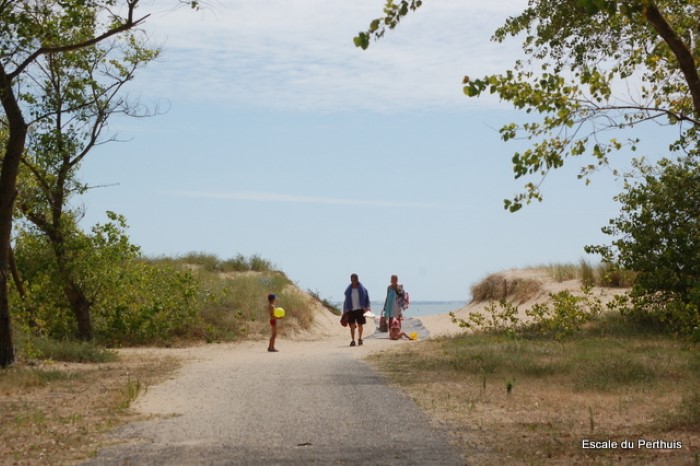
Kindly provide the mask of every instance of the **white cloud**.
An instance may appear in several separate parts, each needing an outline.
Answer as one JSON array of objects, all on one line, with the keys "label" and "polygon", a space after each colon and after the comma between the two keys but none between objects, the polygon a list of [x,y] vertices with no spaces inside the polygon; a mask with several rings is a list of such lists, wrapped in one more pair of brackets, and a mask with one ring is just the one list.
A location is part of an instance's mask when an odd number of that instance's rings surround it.
[{"label": "white cloud", "polygon": [[514,39],[503,45],[490,42],[491,33],[508,17],[526,7],[526,0],[515,0],[494,2],[437,0],[427,1],[421,9],[404,18],[401,25],[365,51],[355,48],[351,40],[359,31],[364,30],[372,19],[381,15],[383,0],[260,0],[256,1],[219,1],[196,13],[185,8],[162,10],[153,14],[146,26],[154,41],[164,45],[164,59],[149,68],[143,82],[144,94],[220,102],[229,105],[308,110],[393,110],[423,108],[463,108],[477,104],[462,95],[461,79],[466,74],[477,76],[502,71],[512,65],[518,49],[518,40]]},{"label": "white cloud", "polygon": [[295,203],[306,204],[335,205],[361,206],[378,207],[401,207],[431,209],[441,209],[445,207],[439,204],[427,203],[371,200],[346,199],[323,197],[317,197],[275,193],[269,192],[254,192],[250,191],[223,193],[225,192],[184,191],[167,193],[178,197],[242,201]]}]

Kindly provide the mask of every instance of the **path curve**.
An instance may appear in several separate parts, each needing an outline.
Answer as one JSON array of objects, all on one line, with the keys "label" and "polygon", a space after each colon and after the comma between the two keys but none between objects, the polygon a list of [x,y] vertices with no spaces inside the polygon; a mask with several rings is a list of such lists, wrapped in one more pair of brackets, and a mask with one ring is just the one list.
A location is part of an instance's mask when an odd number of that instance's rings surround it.
[{"label": "path curve", "polygon": [[[380,337],[368,338],[362,347],[349,347],[349,332],[338,325],[336,317],[324,316],[312,336],[278,340],[279,353],[267,353],[265,342],[212,345],[175,351],[186,351],[188,361],[172,379],[151,388],[133,406],[142,413],[153,415],[151,420],[129,424],[117,430],[114,435],[123,443],[103,449],[84,465],[286,465],[309,464],[378,465],[409,464],[460,465],[466,463],[447,442],[447,433],[436,429],[414,403],[362,360],[368,353],[403,344],[416,344],[408,341],[396,342]],[[367,328],[369,334],[375,330],[371,323]]]}]

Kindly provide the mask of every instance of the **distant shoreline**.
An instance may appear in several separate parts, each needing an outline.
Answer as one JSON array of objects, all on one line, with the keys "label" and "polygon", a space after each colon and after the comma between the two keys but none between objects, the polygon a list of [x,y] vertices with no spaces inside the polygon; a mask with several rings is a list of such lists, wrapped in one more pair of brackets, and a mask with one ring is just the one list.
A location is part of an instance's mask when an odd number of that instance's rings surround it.
[{"label": "distant shoreline", "polygon": [[[415,301],[411,300],[411,305],[441,305],[456,304],[460,307],[465,306],[469,303],[469,301],[463,300],[437,300]],[[372,306],[376,305],[383,306],[384,302],[383,300],[381,301],[371,301]],[[334,304],[342,308],[343,302],[336,302],[332,304]]]},{"label": "distant shoreline", "polygon": [[[439,314],[445,314],[462,308],[468,304],[469,302],[465,300],[449,300],[445,301],[433,300],[427,300],[425,301],[411,301],[410,306],[404,313],[404,317],[424,317]],[[377,316],[383,307],[385,301],[370,301],[371,308]],[[341,302],[335,305],[342,309],[343,303]]]},{"label": "distant shoreline", "polygon": [[[443,301],[441,300],[437,300],[415,301],[411,300],[411,305],[439,305],[458,304],[461,306],[468,304],[468,301],[462,300],[447,300]],[[383,305],[384,301],[371,301],[372,304],[376,304]]]}]

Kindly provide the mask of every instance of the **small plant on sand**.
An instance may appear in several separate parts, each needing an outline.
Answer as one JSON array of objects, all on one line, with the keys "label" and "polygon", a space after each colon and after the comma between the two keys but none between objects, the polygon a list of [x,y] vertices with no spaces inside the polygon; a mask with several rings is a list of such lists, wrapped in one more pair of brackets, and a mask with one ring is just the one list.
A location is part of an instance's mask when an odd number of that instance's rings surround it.
[{"label": "small plant on sand", "polygon": [[142,390],[142,386],[141,381],[137,379],[133,380],[129,374],[128,376],[127,384],[125,392],[126,397],[120,406],[123,410],[124,409],[128,408],[131,404],[138,396]]},{"label": "small plant on sand", "polygon": [[453,322],[464,328],[477,331],[498,332],[514,337],[523,332],[534,332],[559,339],[563,338],[579,330],[583,324],[599,316],[602,310],[602,305],[599,299],[591,296],[590,289],[584,287],[582,296],[576,296],[567,290],[554,294],[550,294],[551,304],[536,304],[524,312],[532,321],[526,325],[520,318],[518,307],[502,298],[498,304],[494,303],[489,304],[482,312],[470,312],[466,319],[459,318],[453,311],[449,314]]},{"label": "small plant on sand", "polygon": [[575,296],[570,292],[565,290],[555,294],[550,294],[552,304],[535,304],[525,314],[533,319],[533,323],[531,327],[540,333],[560,339],[570,335],[580,330],[581,325],[599,316],[602,310],[602,305],[598,298],[592,298],[588,289],[583,288],[583,296]]},{"label": "small plant on sand", "polygon": [[476,312],[470,312],[467,319],[458,318],[454,312],[449,313],[453,323],[457,323],[460,327],[474,330],[478,330],[500,332],[500,331],[513,332],[521,326],[521,322],[518,313],[518,307],[507,301],[503,298],[498,304],[492,303],[487,306],[484,313]]},{"label": "small plant on sand", "polygon": [[506,388],[506,392],[509,396],[510,395],[515,384],[515,379],[511,378],[506,380],[506,385],[505,383]]},{"label": "small plant on sand", "polygon": [[340,315],[341,311],[338,306],[335,305],[326,299],[320,297],[320,293],[318,291],[308,290],[307,291],[308,294],[315,299],[320,303],[327,309],[336,315]]}]

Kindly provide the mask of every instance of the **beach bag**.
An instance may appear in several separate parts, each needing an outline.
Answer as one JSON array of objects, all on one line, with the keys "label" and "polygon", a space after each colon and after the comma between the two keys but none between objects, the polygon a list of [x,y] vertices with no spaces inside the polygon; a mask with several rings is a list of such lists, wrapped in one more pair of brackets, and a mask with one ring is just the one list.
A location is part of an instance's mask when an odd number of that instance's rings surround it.
[{"label": "beach bag", "polygon": [[343,313],[340,320],[340,324],[344,327],[347,327],[348,325],[348,320],[349,318],[348,313]]},{"label": "beach bag", "polygon": [[379,325],[379,331],[382,332],[387,332],[388,330],[388,325],[387,320],[385,316],[381,316],[380,318]]}]

